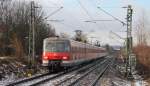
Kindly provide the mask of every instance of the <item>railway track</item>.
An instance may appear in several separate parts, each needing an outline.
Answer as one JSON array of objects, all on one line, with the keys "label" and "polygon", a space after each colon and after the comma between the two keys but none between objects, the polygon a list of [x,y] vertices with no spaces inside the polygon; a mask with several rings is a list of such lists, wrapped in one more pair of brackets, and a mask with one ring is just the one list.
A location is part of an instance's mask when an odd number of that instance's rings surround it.
[{"label": "railway track", "polygon": [[[64,81],[62,80],[70,81],[68,80],[72,77],[78,76],[78,74],[86,71],[98,64],[98,63],[102,61],[103,60],[99,60],[91,64],[87,65],[82,68],[80,68],[71,72],[66,74],[61,77],[58,77],[52,80],[48,80],[45,82],[46,81],[42,82],[44,81],[31,85],[33,86],[38,85],[44,86],[42,85],[47,86],[45,85],[50,86],[57,86],[59,83],[61,85],[65,83],[63,83]],[[63,81],[61,82],[58,81]],[[105,59],[104,61],[106,61]],[[70,78],[70,76],[71,76],[71,77]],[[58,84],[55,84],[56,83]],[[65,86],[66,86],[66,85],[65,84]]]},{"label": "railway track", "polygon": [[[105,72],[109,67],[109,65],[114,61],[111,61],[107,59],[107,60],[104,61],[99,63],[99,64],[92,67],[87,71],[82,74],[76,74],[72,76],[67,77],[61,81],[59,82],[55,82],[57,83],[52,85],[55,86],[96,86],[98,82]],[[96,74],[96,76],[92,76],[95,74]],[[88,79],[91,78],[90,80]]]},{"label": "railway track", "polygon": [[[87,71],[83,74],[78,76],[78,75],[73,76],[75,77],[71,77],[65,80],[60,82],[60,83],[53,85],[56,86],[95,86],[98,81],[103,74],[107,69],[109,66],[110,60],[106,60],[93,67]],[[93,76],[93,73],[98,74],[95,76]],[[96,78],[93,82],[94,77],[96,77]],[[88,79],[91,78],[90,80]],[[68,83],[67,81],[68,79]]]},{"label": "railway track", "polygon": [[20,84],[30,82],[28,81],[35,80],[36,79],[45,77],[49,75],[51,73],[46,73],[44,74],[43,74],[31,77],[32,78],[26,78],[22,80],[18,80],[18,81],[7,84],[6,86],[15,86]]},{"label": "railway track", "polygon": [[84,69],[85,70],[88,68],[86,67],[90,67],[97,64],[89,64],[89,65],[84,67],[84,66],[80,68],[77,68],[77,67],[64,71],[57,74],[52,74],[48,73],[41,75],[36,76],[26,79],[18,81],[11,83],[10,83],[7,85],[5,86],[33,86],[42,84],[46,82],[58,79],[60,77],[64,76],[68,74],[76,71],[77,69],[79,71],[80,69],[80,71]]},{"label": "railway track", "polygon": [[17,82],[10,83],[7,85],[5,86],[30,86],[31,84],[31,86],[35,84],[37,84],[41,82],[46,82],[44,81],[50,80],[63,75],[76,69],[74,67],[73,69],[61,72],[57,74],[54,74],[48,73],[36,76],[29,78],[17,81]]},{"label": "railway track", "polygon": [[106,70],[107,72],[107,68],[108,69],[110,65],[114,64],[115,59],[113,59],[113,60],[109,62],[110,63],[106,65],[103,70],[99,72],[98,76],[96,78],[93,82],[93,83],[90,84],[90,86],[96,86],[99,81],[102,77],[105,72]]},{"label": "railway track", "polygon": [[[106,59],[102,61],[98,60],[100,61],[97,61],[94,63],[90,65],[88,65],[75,71],[68,73],[60,77],[58,77],[52,80],[49,80],[35,84],[31,85],[34,86],[36,85],[41,86],[83,86],[81,85],[86,86],[95,86],[105,71],[108,69],[110,63],[111,65],[112,61],[109,61],[112,59],[108,58],[110,59]],[[84,83],[89,75],[89,78],[92,73],[99,73],[96,76],[92,77],[91,78],[92,82],[91,80],[90,83]],[[94,77],[94,81],[93,79]]]}]

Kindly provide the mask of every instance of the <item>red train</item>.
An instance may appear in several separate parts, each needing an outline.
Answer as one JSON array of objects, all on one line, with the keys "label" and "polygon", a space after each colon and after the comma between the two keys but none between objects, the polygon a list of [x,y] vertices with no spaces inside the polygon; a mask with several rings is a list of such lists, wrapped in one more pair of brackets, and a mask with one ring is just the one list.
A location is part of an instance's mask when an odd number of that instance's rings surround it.
[{"label": "red train", "polygon": [[43,49],[42,62],[43,66],[53,67],[56,66],[64,66],[62,67],[77,65],[82,63],[83,62],[89,61],[93,59],[96,59],[101,57],[106,56],[107,53],[106,52],[105,48],[98,47],[90,45],[90,44],[79,42],[73,40],[62,38],[46,38],[45,40],[44,38]]}]

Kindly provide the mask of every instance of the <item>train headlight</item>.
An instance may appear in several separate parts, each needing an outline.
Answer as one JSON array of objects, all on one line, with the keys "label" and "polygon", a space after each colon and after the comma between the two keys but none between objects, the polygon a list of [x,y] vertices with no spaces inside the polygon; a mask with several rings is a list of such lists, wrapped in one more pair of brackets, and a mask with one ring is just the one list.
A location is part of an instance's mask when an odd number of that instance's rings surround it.
[{"label": "train headlight", "polygon": [[69,58],[67,56],[63,56],[62,59],[67,60]]},{"label": "train headlight", "polygon": [[48,63],[48,60],[43,60],[43,62],[42,60],[43,64]]},{"label": "train headlight", "polygon": [[44,59],[48,59],[48,57],[46,56],[44,56]]}]

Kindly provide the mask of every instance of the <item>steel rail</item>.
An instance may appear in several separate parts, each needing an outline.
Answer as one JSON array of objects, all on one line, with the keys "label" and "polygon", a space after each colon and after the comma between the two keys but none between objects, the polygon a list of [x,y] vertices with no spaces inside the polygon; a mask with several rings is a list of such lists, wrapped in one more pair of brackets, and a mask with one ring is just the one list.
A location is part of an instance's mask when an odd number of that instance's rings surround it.
[{"label": "steel rail", "polygon": [[35,76],[21,80],[14,82],[10,83],[7,85],[5,86],[13,86],[23,83],[30,81],[34,79],[35,79],[39,78],[44,77],[50,74],[51,73],[46,73],[44,74]]},{"label": "steel rail", "polygon": [[96,79],[90,86],[96,86],[96,85],[98,81],[99,79],[100,81],[100,79],[109,67],[110,64],[113,63],[114,58],[110,63],[109,61],[109,65],[108,63],[105,68],[103,69],[105,70],[102,70]]},{"label": "steel rail", "polygon": [[[36,76],[22,80],[17,81],[12,83],[10,83],[7,85],[5,86],[14,86],[22,84],[26,84],[26,81],[28,83],[33,81],[37,79],[38,81],[39,79],[39,81],[29,85],[32,86],[33,86],[41,84],[54,79],[62,76],[69,73],[75,72],[76,69],[80,69],[77,71],[81,71],[81,69],[84,70],[88,69],[84,67],[86,66],[83,64],[83,66],[82,64],[80,68],[75,67],[69,70],[67,70],[56,75],[52,76],[49,76],[52,74],[48,73]],[[89,64],[88,65],[88,66],[92,64],[94,62],[90,63],[91,64],[87,63],[85,64]],[[46,76],[47,78],[43,80],[43,79],[40,78],[45,78]],[[99,59],[100,61],[105,59]]]},{"label": "steel rail", "polygon": [[[65,71],[53,76],[49,76],[52,74],[51,73],[47,73],[40,75],[35,76],[28,78],[24,78],[26,79],[16,81],[16,82],[9,83],[5,86],[15,86],[21,84],[27,83],[37,79],[38,80],[45,77],[48,76],[50,77],[48,78],[50,78],[57,77],[65,73],[65,72],[69,72],[67,71],[69,70]],[[70,71],[73,70],[77,69],[76,68],[72,68],[71,70],[70,68]],[[40,80],[40,81],[41,81],[42,80]]]},{"label": "steel rail", "polygon": [[105,68],[106,69],[102,70],[96,79],[90,86],[95,86],[98,81],[102,76],[108,68],[109,67],[109,63]]},{"label": "steel rail", "polygon": [[76,76],[78,72],[87,70],[88,69],[94,67],[98,62],[102,62],[100,61],[102,60],[98,61],[93,64],[87,66],[83,68],[76,71],[77,73],[74,75],[66,79],[65,79],[60,82],[54,85],[57,86],[58,86],[62,84],[70,79],[71,79]]},{"label": "steel rail", "polygon": [[66,71],[52,77],[48,78],[45,79],[31,85],[29,86],[36,86],[46,82],[56,78],[59,77],[63,76],[63,75],[68,73],[72,71],[75,71],[73,70],[68,70],[70,71]]},{"label": "steel rail", "polygon": [[103,64],[107,62],[109,60],[105,60],[98,65],[91,69],[80,77],[73,82],[68,85],[69,86],[73,86],[82,79],[87,75],[92,72],[98,67],[102,65],[100,64]]},{"label": "steel rail", "polygon": [[[79,68],[73,68],[73,69],[63,72],[60,74],[50,78],[45,79],[31,85],[29,86],[34,86],[42,84],[46,82],[60,77],[65,75],[66,74],[71,73],[77,71],[75,70]],[[84,67],[83,65],[81,68],[78,69],[80,69]],[[92,63],[93,63],[93,62],[92,61]]]}]

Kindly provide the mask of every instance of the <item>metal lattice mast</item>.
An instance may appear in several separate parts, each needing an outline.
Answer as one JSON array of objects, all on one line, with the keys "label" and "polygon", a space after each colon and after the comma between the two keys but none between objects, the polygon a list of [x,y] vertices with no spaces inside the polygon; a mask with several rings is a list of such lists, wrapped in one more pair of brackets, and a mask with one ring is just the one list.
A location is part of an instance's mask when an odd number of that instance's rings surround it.
[{"label": "metal lattice mast", "polygon": [[132,10],[131,5],[129,5],[127,11],[127,45],[126,43],[127,47],[127,72],[128,74],[131,73],[131,66],[132,62],[131,64],[131,58],[130,57],[132,53],[132,16],[133,8]]},{"label": "metal lattice mast", "polygon": [[34,60],[35,56],[35,6],[34,1],[31,1],[31,9],[30,22],[29,36],[29,56],[28,54],[29,58],[30,66],[33,66],[34,62],[35,58]]}]

